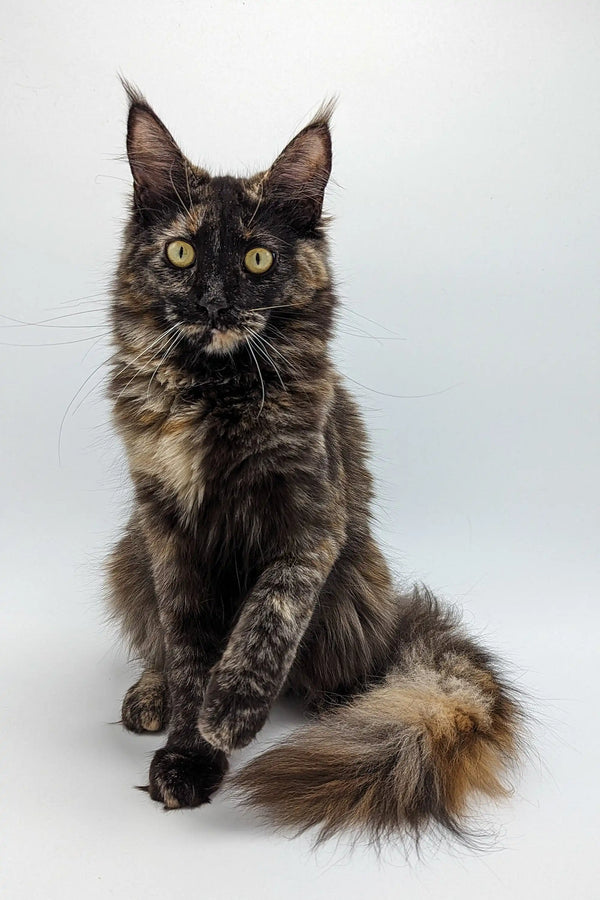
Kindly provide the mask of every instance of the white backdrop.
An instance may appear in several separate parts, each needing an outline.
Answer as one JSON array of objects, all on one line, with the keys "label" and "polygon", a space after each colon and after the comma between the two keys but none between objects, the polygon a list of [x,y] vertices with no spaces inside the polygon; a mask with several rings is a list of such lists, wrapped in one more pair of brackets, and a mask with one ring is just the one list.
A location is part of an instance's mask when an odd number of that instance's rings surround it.
[{"label": "white backdrop", "polygon": [[[590,898],[598,896],[594,867],[598,836],[597,607],[598,575],[598,322],[600,3],[515,0],[322,2],[105,0],[94,4],[25,0],[3,14],[0,257],[1,278],[2,632],[1,884],[7,897],[174,897],[186,891],[206,898],[387,897]],[[123,158],[126,108],[116,71],[137,82],[190,156],[214,170],[242,172],[266,166],[326,96],[340,95],[334,122],[334,177],[326,203],[333,215],[332,253],[344,306],[335,354],[362,401],[372,437],[380,530],[395,568],[463,604],[468,624],[513,663],[520,685],[535,698],[535,745],[542,759],[527,767],[514,800],[485,814],[499,830],[496,853],[478,856],[444,846],[409,864],[392,848],[379,861],[372,851],[327,847],[311,854],[309,837],[292,841],[272,834],[221,797],[204,809],[167,814],[130,786],[144,782],[150,755],[161,739],[128,735],[117,726],[121,696],[135,674],[102,621],[101,561],[127,506],[127,477],[102,391],[107,295],[129,188],[129,170]],[[254,748],[270,740],[298,717],[280,708]]]}]

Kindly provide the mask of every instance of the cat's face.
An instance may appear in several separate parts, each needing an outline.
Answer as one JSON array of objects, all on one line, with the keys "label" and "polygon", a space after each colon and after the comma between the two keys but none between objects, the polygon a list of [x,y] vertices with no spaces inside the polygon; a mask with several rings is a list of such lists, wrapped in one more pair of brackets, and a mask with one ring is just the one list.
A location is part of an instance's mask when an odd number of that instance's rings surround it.
[{"label": "cat's face", "polygon": [[167,333],[209,356],[233,355],[252,337],[264,333],[272,313],[291,304],[303,292],[299,280],[323,282],[326,278],[320,223],[323,195],[331,167],[331,146],[326,114],[303,130],[286,148],[269,170],[250,178],[212,177],[186,160],[165,127],[139,96],[132,93],[128,127],[128,155],[134,179],[134,203],[123,260],[122,279],[130,289],[121,293],[159,333]]},{"label": "cat's face", "polygon": [[131,252],[131,264],[136,273],[136,289],[151,297],[168,326],[173,325],[208,353],[231,352],[250,333],[263,331],[270,308],[285,300],[288,284],[293,277],[295,256],[299,237],[282,216],[260,210],[260,193],[251,182],[222,176],[190,187],[189,195],[150,218],[144,218],[136,230]]}]

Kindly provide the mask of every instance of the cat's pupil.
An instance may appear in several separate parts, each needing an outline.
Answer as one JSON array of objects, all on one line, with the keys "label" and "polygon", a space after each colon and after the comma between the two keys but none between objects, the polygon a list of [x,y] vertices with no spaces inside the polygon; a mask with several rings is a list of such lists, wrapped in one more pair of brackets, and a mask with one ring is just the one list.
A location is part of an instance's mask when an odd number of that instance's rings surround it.
[{"label": "cat's pupil", "polygon": [[260,263],[260,254],[257,252],[255,256],[256,265],[258,266]]},{"label": "cat's pupil", "polygon": [[179,255],[181,260],[183,258],[184,252],[183,246],[180,246]]}]

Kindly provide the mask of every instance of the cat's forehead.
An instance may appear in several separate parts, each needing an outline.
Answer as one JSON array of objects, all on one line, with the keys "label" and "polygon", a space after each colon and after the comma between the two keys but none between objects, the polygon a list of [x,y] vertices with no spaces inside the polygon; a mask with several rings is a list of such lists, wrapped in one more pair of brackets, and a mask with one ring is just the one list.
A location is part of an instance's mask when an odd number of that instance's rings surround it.
[{"label": "cat's forehead", "polygon": [[215,177],[200,185],[191,185],[187,196],[180,197],[179,209],[166,229],[167,235],[175,237],[180,234],[195,235],[202,231],[220,230],[224,227],[242,235],[248,234],[261,197],[260,191],[261,175],[246,179],[224,176]]}]

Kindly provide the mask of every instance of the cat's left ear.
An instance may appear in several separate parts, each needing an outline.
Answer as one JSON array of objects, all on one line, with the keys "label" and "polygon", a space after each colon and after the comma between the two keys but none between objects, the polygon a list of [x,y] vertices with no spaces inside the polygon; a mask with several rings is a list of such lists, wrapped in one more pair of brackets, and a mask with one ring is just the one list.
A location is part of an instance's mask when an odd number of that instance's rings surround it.
[{"label": "cat's left ear", "polygon": [[284,149],[266,175],[264,186],[265,198],[280,207],[292,224],[301,229],[310,229],[317,224],[321,216],[325,189],[331,172],[332,160],[332,148],[329,124],[334,104],[330,102],[321,108],[313,120]]},{"label": "cat's left ear", "polygon": [[128,83],[123,82],[130,102],[127,132],[127,153],[134,181],[134,195],[136,207],[141,211],[151,212],[171,204],[189,203],[190,180],[197,180],[197,171],[189,162],[179,148],[171,134],[140,93]]}]

